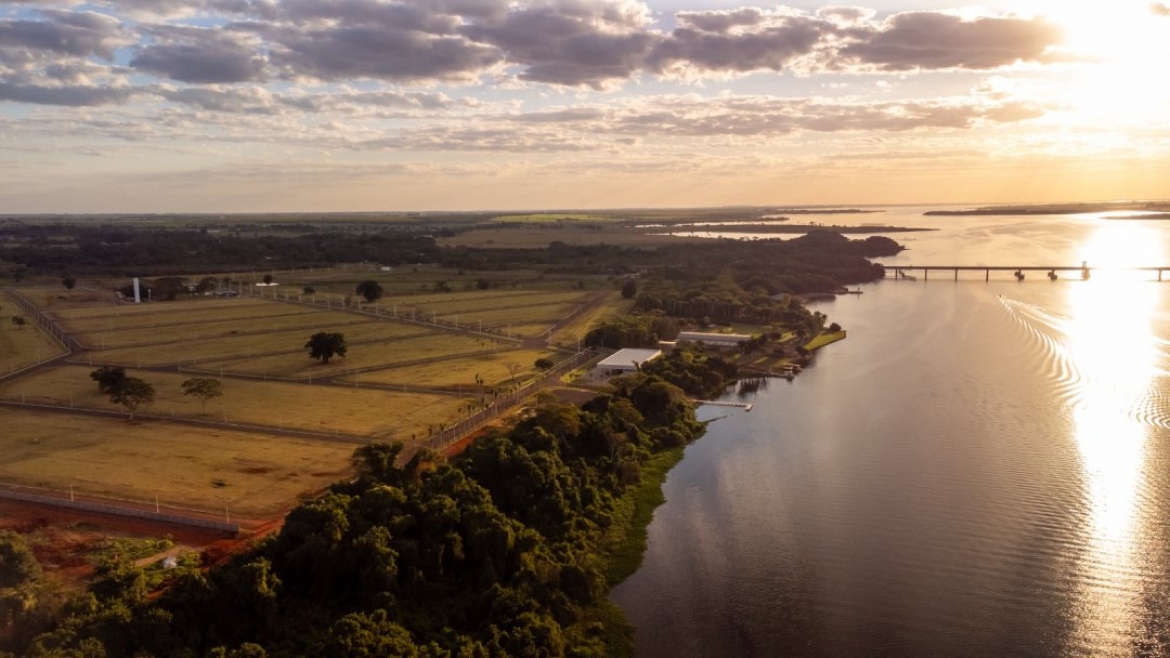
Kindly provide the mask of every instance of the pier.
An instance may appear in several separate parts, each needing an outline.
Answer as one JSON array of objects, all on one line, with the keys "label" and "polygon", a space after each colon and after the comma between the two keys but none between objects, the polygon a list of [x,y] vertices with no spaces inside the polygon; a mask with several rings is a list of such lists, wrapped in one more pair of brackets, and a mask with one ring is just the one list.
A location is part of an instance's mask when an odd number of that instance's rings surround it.
[{"label": "pier", "polygon": [[991,272],[1009,272],[1016,276],[1018,280],[1023,280],[1023,274],[1027,272],[1041,272],[1044,276],[1075,279],[1090,279],[1093,272],[1102,270],[1156,273],[1156,281],[1162,281],[1164,272],[1170,271],[1170,266],[1111,268],[1097,268],[1086,266],[1049,266],[1027,265],[1022,266],[944,265],[909,265],[905,266],[886,266],[886,278],[917,280],[916,273],[921,273],[923,280],[928,280],[931,272],[953,273],[953,280],[958,281],[960,272],[984,272],[985,281],[990,281]]},{"label": "pier", "polygon": [[722,407],[741,408],[748,412],[752,411],[752,404],[746,403],[741,403],[722,401],[694,400],[692,401],[696,404]]}]

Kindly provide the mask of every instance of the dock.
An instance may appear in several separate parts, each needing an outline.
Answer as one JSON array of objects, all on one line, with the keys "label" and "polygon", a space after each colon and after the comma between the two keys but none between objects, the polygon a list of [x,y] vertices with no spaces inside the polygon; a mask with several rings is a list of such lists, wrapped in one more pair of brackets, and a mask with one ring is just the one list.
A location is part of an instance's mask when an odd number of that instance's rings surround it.
[{"label": "dock", "polygon": [[[1101,271],[1107,268],[1096,268],[1083,265],[1071,266],[1029,265],[995,266],[973,265],[899,265],[897,266],[886,266],[886,278],[914,281],[918,278],[912,273],[921,272],[923,280],[928,280],[931,272],[953,274],[953,280],[958,281],[960,272],[982,272],[985,276],[985,281],[989,281],[992,272],[1009,272],[1015,275],[1018,280],[1023,280],[1025,272],[1040,272],[1051,278],[1060,278],[1061,272],[1071,279],[1089,279],[1094,271]],[[1170,271],[1170,266],[1108,268],[1112,270],[1134,272],[1147,272],[1156,275],[1156,281],[1162,281],[1164,273]]]},{"label": "dock", "polygon": [[724,407],[741,408],[748,412],[752,410],[753,405],[749,403],[741,403],[720,401],[692,400],[696,404]]}]

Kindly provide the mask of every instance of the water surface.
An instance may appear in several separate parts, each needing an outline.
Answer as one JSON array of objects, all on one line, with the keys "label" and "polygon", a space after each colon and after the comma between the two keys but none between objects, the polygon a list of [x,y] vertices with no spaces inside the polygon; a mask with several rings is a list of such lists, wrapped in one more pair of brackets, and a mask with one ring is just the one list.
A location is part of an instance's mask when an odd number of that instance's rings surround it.
[{"label": "water surface", "polygon": [[[1091,281],[1030,279],[1018,284],[1005,272],[986,284],[980,272],[962,280],[885,281],[818,307],[849,331],[849,339],[827,348],[793,384],[777,379],[753,399],[754,410],[718,419],[667,478],[664,504],[649,528],[649,545],[642,568],[611,594],[636,626],[639,656],[1121,656],[1170,654],[1170,352],[1170,286],[1102,269]],[[872,217],[897,225],[942,226],[942,231],[894,236],[911,248],[886,264],[1076,265],[1085,260],[1099,267],[1170,265],[1169,223],[1107,221],[1094,216],[1003,218],[922,217],[910,210]]]}]

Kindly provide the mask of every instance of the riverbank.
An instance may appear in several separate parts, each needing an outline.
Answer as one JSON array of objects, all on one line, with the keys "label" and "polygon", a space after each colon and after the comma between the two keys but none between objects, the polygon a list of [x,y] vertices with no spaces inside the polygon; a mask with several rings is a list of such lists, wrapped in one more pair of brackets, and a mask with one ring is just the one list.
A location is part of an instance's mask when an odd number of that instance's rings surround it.
[{"label": "riverbank", "polygon": [[[599,553],[604,564],[603,573],[610,590],[637,571],[641,565],[647,545],[647,530],[656,509],[666,501],[663,486],[670,470],[683,460],[685,445],[657,454],[643,465],[639,484],[629,489],[616,505],[613,516],[614,520],[602,542]],[[606,642],[615,658],[632,658],[635,654],[634,629],[620,608],[607,598],[597,608],[598,621],[604,625]]]}]

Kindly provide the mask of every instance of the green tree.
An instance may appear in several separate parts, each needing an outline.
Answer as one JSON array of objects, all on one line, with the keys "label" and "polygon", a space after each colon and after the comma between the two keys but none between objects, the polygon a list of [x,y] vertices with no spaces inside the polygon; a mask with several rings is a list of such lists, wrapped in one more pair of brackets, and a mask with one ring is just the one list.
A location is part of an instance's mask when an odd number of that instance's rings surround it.
[{"label": "green tree", "polygon": [[364,280],[356,286],[355,291],[362,296],[368,302],[373,302],[382,297],[384,290],[375,280]]},{"label": "green tree", "polygon": [[206,405],[209,400],[223,395],[222,385],[219,380],[211,378],[193,378],[182,382],[181,387],[185,396],[195,396],[201,400],[203,413],[206,414]]},{"label": "green tree", "polygon": [[310,286],[304,286],[302,292],[306,295],[311,296],[315,295],[316,291],[314,287]]},{"label": "green tree", "polygon": [[636,282],[632,280],[628,280],[623,285],[621,289],[621,296],[625,299],[632,299],[637,296],[638,288]]},{"label": "green tree", "polygon": [[77,280],[72,276],[67,275],[63,278],[62,283],[66,289],[71,290],[76,286]]},{"label": "green tree", "polygon": [[13,316],[11,319],[11,323],[18,327],[18,329],[22,329],[27,323],[26,318],[19,316]]},{"label": "green tree", "polygon": [[546,357],[542,357],[537,359],[534,363],[535,367],[540,370],[548,370],[552,368],[556,363],[551,359]]},{"label": "green tree", "polygon": [[0,590],[11,588],[16,588],[29,584],[40,577],[41,569],[32,552],[28,547],[21,536],[11,531],[2,531],[0,535]]},{"label": "green tree", "polygon": [[126,377],[121,384],[109,393],[110,401],[124,407],[129,413],[128,420],[132,421],[138,407],[153,401],[155,397],[155,389],[147,382],[137,377]]},{"label": "green tree", "polygon": [[327,365],[333,356],[345,357],[347,350],[347,345],[343,334],[335,332],[319,332],[312,335],[304,347],[310,350],[310,358],[319,360]]},{"label": "green tree", "polygon": [[98,383],[99,390],[102,394],[109,395],[115,390],[119,389],[124,383],[127,378],[124,368],[109,366],[103,366],[90,373],[90,378]]},{"label": "green tree", "polygon": [[268,285],[272,284],[274,278],[272,274],[265,274],[262,279],[264,284]]}]

